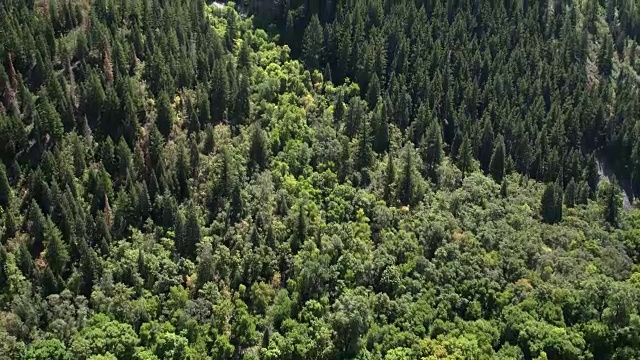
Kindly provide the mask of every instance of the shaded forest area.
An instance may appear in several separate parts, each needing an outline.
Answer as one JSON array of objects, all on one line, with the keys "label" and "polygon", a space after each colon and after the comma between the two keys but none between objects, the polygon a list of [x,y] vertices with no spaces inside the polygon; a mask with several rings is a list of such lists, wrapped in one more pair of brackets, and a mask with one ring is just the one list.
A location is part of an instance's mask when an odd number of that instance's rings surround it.
[{"label": "shaded forest area", "polygon": [[637,42],[639,13],[634,1],[594,2],[427,1],[261,2],[222,6],[195,0],[3,0],[0,13],[0,359],[387,359],[637,359],[640,353],[640,210],[624,211],[618,181],[601,181],[596,152],[605,151],[619,176],[637,185],[640,166]]},{"label": "shaded forest area", "polygon": [[640,67],[638,43],[640,39],[640,6],[632,0],[590,0],[582,2],[542,1],[384,1],[342,1],[286,0],[272,1],[248,0],[246,8],[256,15],[257,25],[268,26],[280,35],[280,42],[290,45],[294,56],[299,56],[308,67],[322,69],[324,77],[340,84],[349,79],[360,84],[361,95],[373,108],[380,94],[389,120],[406,132],[417,146],[431,119],[438,119],[443,127],[447,153],[455,158],[465,137],[472,142],[474,154],[486,173],[495,141],[500,134],[504,138],[509,168],[541,181],[550,181],[563,170],[562,186],[566,186],[572,179],[579,180],[597,151],[603,152],[610,167],[634,189],[629,193],[640,191],[640,104],[638,90],[640,82]]}]

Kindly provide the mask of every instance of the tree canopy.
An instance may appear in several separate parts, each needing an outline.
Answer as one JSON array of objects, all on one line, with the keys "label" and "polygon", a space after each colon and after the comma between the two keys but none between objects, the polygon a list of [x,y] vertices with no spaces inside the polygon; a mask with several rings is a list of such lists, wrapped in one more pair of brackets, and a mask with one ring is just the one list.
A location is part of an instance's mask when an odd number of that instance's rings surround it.
[{"label": "tree canopy", "polygon": [[634,359],[640,357],[640,212],[625,201],[640,189],[640,106],[638,100],[640,9],[631,0],[570,2],[358,0],[348,1],[250,1],[224,4],[192,0],[145,0],[43,1],[5,0],[0,9],[0,359]]}]

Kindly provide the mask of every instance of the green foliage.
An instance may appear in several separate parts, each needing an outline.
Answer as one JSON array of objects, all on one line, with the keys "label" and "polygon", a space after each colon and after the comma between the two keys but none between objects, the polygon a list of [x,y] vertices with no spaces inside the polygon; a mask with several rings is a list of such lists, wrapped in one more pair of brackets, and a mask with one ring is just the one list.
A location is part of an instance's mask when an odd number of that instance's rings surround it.
[{"label": "green foliage", "polygon": [[489,166],[489,172],[493,178],[497,182],[502,182],[505,175],[506,160],[505,157],[506,150],[505,149],[504,138],[499,134],[495,141],[495,145]]},{"label": "green foliage", "polygon": [[638,356],[640,217],[622,198],[633,198],[640,172],[637,42],[639,38],[637,9],[629,1],[548,3],[409,1],[251,1],[223,6],[197,1],[97,0],[89,3],[9,1],[0,15],[0,269],[0,359],[632,359]]},{"label": "green foliage", "polygon": [[89,319],[87,326],[75,336],[71,344],[71,351],[74,357],[80,359],[87,359],[94,355],[102,355],[109,353],[120,359],[132,359],[135,352],[135,348],[139,342],[138,336],[130,325],[111,320],[106,316],[102,314],[98,314]]},{"label": "green foliage", "polygon": [[322,26],[317,15],[312,16],[308,26],[304,32],[303,45],[303,57],[306,66],[313,69],[319,68],[321,64],[321,57],[324,51],[324,43]]},{"label": "green foliage", "polygon": [[4,165],[0,163],[0,206],[6,210],[11,202],[12,194],[12,190],[7,177],[6,169]]},{"label": "green foliage", "polygon": [[26,355],[26,359],[31,360],[68,360],[72,358],[70,353],[67,350],[64,344],[60,340],[56,339],[50,340],[44,340],[33,343],[29,348]]}]

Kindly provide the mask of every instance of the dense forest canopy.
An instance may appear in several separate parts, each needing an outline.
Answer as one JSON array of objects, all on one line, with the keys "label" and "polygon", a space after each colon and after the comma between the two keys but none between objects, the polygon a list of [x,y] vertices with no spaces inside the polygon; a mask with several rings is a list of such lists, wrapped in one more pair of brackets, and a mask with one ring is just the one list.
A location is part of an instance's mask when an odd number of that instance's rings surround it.
[{"label": "dense forest canopy", "polygon": [[3,0],[0,11],[0,359],[582,359],[640,359],[640,210],[623,210],[619,181],[600,179],[598,157],[604,156],[631,191],[640,189],[639,9],[633,0],[563,2],[431,0],[261,1],[221,5],[197,0]]}]

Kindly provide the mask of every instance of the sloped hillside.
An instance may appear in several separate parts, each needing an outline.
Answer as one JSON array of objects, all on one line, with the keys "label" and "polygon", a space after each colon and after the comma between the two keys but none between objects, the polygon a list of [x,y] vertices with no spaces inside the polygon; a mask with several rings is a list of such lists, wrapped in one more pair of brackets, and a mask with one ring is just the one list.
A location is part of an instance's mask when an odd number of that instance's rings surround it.
[{"label": "sloped hillside", "polygon": [[[640,212],[623,210],[619,186],[599,179],[595,158],[574,164],[576,177],[544,173],[546,183],[516,168],[508,134],[493,133],[493,123],[484,120],[480,133],[466,132],[457,148],[447,141],[448,118],[423,114],[416,122],[390,108],[388,91],[348,79],[329,81],[332,72],[295,59],[289,45],[279,45],[230,6],[207,5],[195,0],[95,0],[86,5],[67,0],[35,2],[7,0],[0,5],[0,86],[2,98],[0,121],[0,359],[635,359],[640,335]],[[470,134],[491,136],[490,146],[475,142]]]}]

